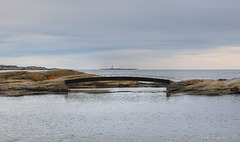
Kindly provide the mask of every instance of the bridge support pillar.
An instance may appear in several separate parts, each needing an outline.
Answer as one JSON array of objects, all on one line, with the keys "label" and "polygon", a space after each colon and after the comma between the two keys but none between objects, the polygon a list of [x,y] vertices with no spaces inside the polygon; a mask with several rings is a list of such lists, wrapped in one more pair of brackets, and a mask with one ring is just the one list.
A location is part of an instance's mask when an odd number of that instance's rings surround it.
[{"label": "bridge support pillar", "polygon": [[171,95],[167,90],[166,95],[166,97],[170,97]]}]

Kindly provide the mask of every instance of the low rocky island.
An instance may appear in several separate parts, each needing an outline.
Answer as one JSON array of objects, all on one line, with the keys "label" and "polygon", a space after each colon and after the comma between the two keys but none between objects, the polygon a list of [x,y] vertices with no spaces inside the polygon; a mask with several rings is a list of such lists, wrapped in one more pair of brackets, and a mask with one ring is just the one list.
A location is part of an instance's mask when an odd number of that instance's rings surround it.
[{"label": "low rocky island", "polygon": [[20,67],[13,65],[0,65],[0,70],[50,70],[48,68],[44,67],[31,66],[25,67]]},{"label": "low rocky island", "polygon": [[[102,81],[90,82],[65,84],[65,80],[84,78],[99,77],[98,75],[90,74],[85,73],[72,70],[57,69],[55,70],[46,71],[38,72],[18,71],[12,72],[6,72],[0,73],[0,96],[18,96],[27,95],[50,94],[56,94],[54,93],[66,94],[70,92],[79,92],[76,90],[71,90],[78,88],[101,88],[124,87],[162,87],[167,85],[159,83],[146,83],[135,81]],[[233,94],[240,94],[240,78],[236,78],[234,79],[223,79],[215,80],[199,79],[189,80],[178,82],[174,82],[168,85],[167,86],[167,94],[174,94],[181,93],[195,95],[210,95]]]},{"label": "low rocky island", "polygon": [[78,83],[74,83],[67,85],[65,84],[65,80],[74,79],[94,77],[100,77],[97,75],[91,74],[70,70],[56,69],[58,70],[53,70],[41,72],[32,72],[22,71],[8,72],[0,73],[0,95],[5,96],[11,96],[32,95],[54,93],[67,93],[72,91],[68,89],[79,88],[99,88],[122,87],[158,87],[163,86],[163,84],[155,83],[145,83],[134,81],[102,81],[92,82]]},{"label": "low rocky island", "polygon": [[221,79],[217,80],[201,79],[185,80],[187,81],[176,82],[168,85],[167,88],[168,93],[172,94],[181,93],[195,95],[215,95],[234,94],[240,94],[240,78],[236,78],[234,79]]}]

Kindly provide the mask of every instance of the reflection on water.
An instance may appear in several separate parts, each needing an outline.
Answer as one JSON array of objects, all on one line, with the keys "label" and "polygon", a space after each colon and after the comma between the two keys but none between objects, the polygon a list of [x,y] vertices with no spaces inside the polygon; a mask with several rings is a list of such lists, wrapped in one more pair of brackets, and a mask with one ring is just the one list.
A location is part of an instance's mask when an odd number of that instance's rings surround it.
[{"label": "reflection on water", "polygon": [[76,93],[65,95],[52,95],[13,97],[0,97],[0,121],[1,125],[0,130],[0,137],[1,141],[92,141],[152,141],[199,141],[240,141],[240,117],[239,113],[240,103],[240,96],[202,96],[174,95],[167,98],[163,88],[108,88],[112,93],[91,94],[87,93]]},{"label": "reflection on water", "polygon": [[[67,100],[85,102],[110,102],[123,101],[134,102],[138,102],[142,100],[147,101],[159,101],[159,99],[167,99],[164,92],[162,92],[166,90],[165,88],[108,88],[107,91],[112,92],[110,93],[104,93],[106,94],[98,93],[81,93],[81,95],[80,95],[76,93],[66,95]],[[94,92],[96,92],[100,90],[105,90],[107,89],[105,88],[98,88],[94,89],[90,89]],[[79,89],[77,90],[82,90],[88,92],[89,92],[89,88],[88,90],[84,89]],[[154,94],[152,95],[147,95],[149,94]]]}]

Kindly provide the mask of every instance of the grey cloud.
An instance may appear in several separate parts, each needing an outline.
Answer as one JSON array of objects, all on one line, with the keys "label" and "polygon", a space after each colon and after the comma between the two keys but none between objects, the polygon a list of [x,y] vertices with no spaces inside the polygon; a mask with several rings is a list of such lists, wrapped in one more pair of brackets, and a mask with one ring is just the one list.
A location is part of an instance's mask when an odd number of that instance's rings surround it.
[{"label": "grey cloud", "polygon": [[110,51],[118,49],[149,49],[156,52],[171,50],[171,54],[177,54],[176,50],[202,49],[215,48],[219,46],[223,46],[240,45],[240,24],[239,11],[240,0],[180,0],[86,0],[20,0],[16,1],[10,0],[1,0],[0,5],[0,42],[1,56],[16,56],[39,55],[60,55],[76,53],[93,53],[101,51]]}]

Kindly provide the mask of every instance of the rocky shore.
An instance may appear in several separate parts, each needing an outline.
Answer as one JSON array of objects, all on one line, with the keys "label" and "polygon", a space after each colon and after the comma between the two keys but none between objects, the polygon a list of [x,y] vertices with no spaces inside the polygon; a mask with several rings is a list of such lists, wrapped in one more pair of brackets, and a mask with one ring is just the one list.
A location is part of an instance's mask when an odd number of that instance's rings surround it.
[{"label": "rocky shore", "polygon": [[[94,77],[98,77],[97,75],[91,74],[70,70],[58,69],[54,70],[39,72],[30,72],[24,71],[6,72],[0,73],[0,95],[5,96],[18,96],[27,95],[50,94],[56,93],[65,94],[71,92],[79,92],[75,90],[71,90],[69,89],[84,88],[100,88],[123,87],[163,87],[163,84],[155,83],[145,83],[134,81],[101,81],[95,82],[75,83],[67,85],[65,84],[65,80],[83,78]],[[234,79],[230,79],[208,80],[203,80],[197,79],[171,83],[167,87],[167,94],[172,94],[181,93],[195,95],[210,95],[233,94],[240,94],[240,78],[236,78]]]},{"label": "rocky shore", "polygon": [[237,78],[233,79],[227,79],[211,80],[207,80],[205,79],[201,80],[199,79],[189,80],[178,82],[173,83],[167,86],[167,89],[168,93],[172,94],[181,93],[195,95],[214,95],[233,94],[240,94],[240,78]]},{"label": "rocky shore", "polygon": [[42,67],[31,66],[25,67],[20,67],[13,65],[0,65],[0,70],[50,70],[48,68]]},{"label": "rocky shore", "polygon": [[162,86],[162,84],[150,83],[143,83],[135,81],[103,81],[93,82],[79,83],[69,84],[68,87],[65,83],[65,80],[80,78],[93,77],[99,77],[96,75],[92,74],[88,74],[81,72],[70,70],[56,69],[58,70],[54,70],[42,72],[32,72],[22,71],[10,72],[0,73],[0,95],[7,96],[33,95],[53,93],[68,93],[69,89],[76,88],[97,88],[102,87],[100,88],[115,87],[153,87],[153,86],[157,87]]}]

